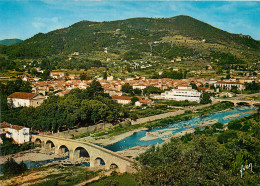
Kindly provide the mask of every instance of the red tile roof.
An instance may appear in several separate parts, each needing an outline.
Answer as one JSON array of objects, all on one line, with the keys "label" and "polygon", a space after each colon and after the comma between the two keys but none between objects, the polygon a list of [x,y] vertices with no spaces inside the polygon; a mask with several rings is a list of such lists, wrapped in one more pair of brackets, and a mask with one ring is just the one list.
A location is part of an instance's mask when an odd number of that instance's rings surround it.
[{"label": "red tile roof", "polygon": [[16,92],[8,96],[8,98],[12,98],[27,99],[31,99],[37,95],[38,94],[32,93],[20,92]]},{"label": "red tile roof", "polygon": [[111,96],[112,99],[121,100],[131,100],[132,98],[133,97],[125,96]]},{"label": "red tile roof", "polygon": [[13,129],[20,130],[26,127],[15,125],[13,125],[4,121],[5,122],[0,123],[0,128],[12,128]]}]

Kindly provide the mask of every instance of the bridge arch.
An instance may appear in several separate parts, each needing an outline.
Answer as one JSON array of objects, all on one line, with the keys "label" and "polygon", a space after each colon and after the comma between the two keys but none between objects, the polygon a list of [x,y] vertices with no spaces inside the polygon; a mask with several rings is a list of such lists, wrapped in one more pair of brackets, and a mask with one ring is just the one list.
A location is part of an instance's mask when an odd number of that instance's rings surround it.
[{"label": "bridge arch", "polygon": [[41,145],[42,141],[40,140],[42,139],[36,138],[34,142],[36,145]]},{"label": "bridge arch", "polygon": [[75,160],[81,157],[90,158],[90,154],[89,153],[86,149],[87,148],[81,147],[76,147],[74,151],[73,152],[73,159]]},{"label": "bridge arch", "polygon": [[250,103],[249,102],[241,101],[239,102],[237,102],[236,105],[239,106],[250,106]]},{"label": "bridge arch", "polygon": [[234,105],[235,106],[237,104],[232,101],[226,100],[222,100],[219,102],[224,103],[230,103]]},{"label": "bridge arch", "polygon": [[118,168],[118,165],[114,163],[111,163],[109,168],[112,169]]},{"label": "bridge arch", "polygon": [[68,156],[70,152],[68,147],[66,145],[62,145],[58,147],[58,153],[62,154],[66,154],[67,155],[68,153]]},{"label": "bridge arch", "polygon": [[94,160],[94,164],[95,168],[97,166],[105,166],[106,164],[106,163],[102,158],[98,157]]},{"label": "bridge arch", "polygon": [[51,149],[55,147],[55,145],[51,140],[47,140],[45,144],[45,146],[47,149]]}]

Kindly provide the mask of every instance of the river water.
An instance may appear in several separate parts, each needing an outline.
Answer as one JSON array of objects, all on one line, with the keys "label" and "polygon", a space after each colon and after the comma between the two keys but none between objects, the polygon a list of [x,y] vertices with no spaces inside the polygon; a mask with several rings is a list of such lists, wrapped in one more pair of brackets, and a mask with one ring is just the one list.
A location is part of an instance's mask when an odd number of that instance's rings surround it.
[{"label": "river water", "polygon": [[[106,146],[103,147],[105,148],[114,151],[121,151],[132,147],[139,146],[145,146],[159,144],[163,142],[162,138],[169,137],[174,134],[179,132],[184,131],[190,128],[194,128],[197,123],[208,121],[216,119],[217,121],[225,124],[232,120],[250,115],[250,113],[245,113],[252,110],[254,110],[257,108],[241,107],[237,107],[232,110],[221,112],[210,114],[203,116],[194,118],[184,121],[178,122],[171,124],[170,123],[167,127],[161,128],[155,128],[151,130],[143,130],[136,132],[132,135],[121,140],[113,144]],[[146,136],[146,132],[153,132],[157,131],[159,132],[165,130],[171,130],[171,128],[173,132],[169,135],[160,137],[156,139],[144,141],[139,140],[145,136]],[[24,161],[28,168],[38,167],[54,161],[64,160],[65,159],[69,157],[65,157],[63,158],[56,158],[51,160],[39,161]],[[235,114],[239,114],[240,116],[235,118],[231,117],[227,118],[227,116],[230,116]],[[1,164],[0,166],[0,175],[1,173]],[[90,166],[87,163],[86,166]]]},{"label": "river water", "polygon": [[[220,122],[224,124],[227,123],[232,120],[247,116],[251,115],[250,114],[245,112],[247,112],[255,109],[257,108],[243,107],[236,107],[233,109],[228,111],[220,112],[209,114],[205,116],[197,117],[187,120],[170,124],[166,127],[160,128],[155,128],[151,130],[143,130],[136,132],[132,135],[121,140],[113,144],[103,147],[115,152],[116,151],[121,151],[132,147],[139,146],[145,146],[159,144],[163,142],[162,138],[168,137],[176,133],[184,131],[191,128],[194,128],[196,124],[203,122],[206,122],[212,120],[217,120],[217,122]],[[169,135],[160,137],[156,139],[145,141],[139,140],[145,136],[146,136],[146,132],[152,132],[159,131],[157,132],[168,130],[170,130],[173,129],[172,133]],[[227,117],[235,114],[239,114],[240,116],[235,118],[233,117]]]}]

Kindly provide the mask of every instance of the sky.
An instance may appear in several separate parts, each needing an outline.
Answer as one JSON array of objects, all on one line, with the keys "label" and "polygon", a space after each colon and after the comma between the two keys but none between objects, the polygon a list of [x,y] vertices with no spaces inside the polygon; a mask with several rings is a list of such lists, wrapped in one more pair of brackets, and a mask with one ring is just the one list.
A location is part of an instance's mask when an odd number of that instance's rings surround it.
[{"label": "sky", "polygon": [[213,26],[229,32],[234,33],[252,36],[255,40],[260,40],[260,1],[189,1],[167,0],[162,0],[158,1],[154,0],[122,0],[118,1],[114,0],[31,0],[0,0],[0,40],[4,39],[13,38],[26,39],[31,37],[40,32],[45,33],[60,28],[67,27],[75,23],[83,20],[96,21],[107,21],[118,20],[137,17],[147,17],[160,18],[173,17],[179,15],[187,15],[212,25]]}]

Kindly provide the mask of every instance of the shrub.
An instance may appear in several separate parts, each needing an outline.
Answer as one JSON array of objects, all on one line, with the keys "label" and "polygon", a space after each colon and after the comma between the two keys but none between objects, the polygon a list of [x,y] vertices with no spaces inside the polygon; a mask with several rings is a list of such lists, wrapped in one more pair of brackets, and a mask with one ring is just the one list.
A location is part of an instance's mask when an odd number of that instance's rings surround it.
[{"label": "shrub", "polygon": [[218,122],[214,124],[213,123],[212,128],[223,129],[224,128],[224,124],[223,124],[219,122]]},{"label": "shrub", "polygon": [[12,177],[23,173],[27,170],[26,164],[22,162],[19,164],[12,158],[9,159],[4,163],[2,167],[2,171],[4,175],[4,176],[8,177]]},{"label": "shrub", "polygon": [[234,131],[228,131],[226,132],[221,134],[217,137],[217,141],[221,144],[227,143],[229,140],[230,139],[238,138],[237,133]]},{"label": "shrub", "polygon": [[236,120],[234,121],[232,121],[228,123],[228,129],[229,129],[232,130],[230,129],[236,130],[240,130],[242,126],[243,125],[239,122],[241,121]]}]

